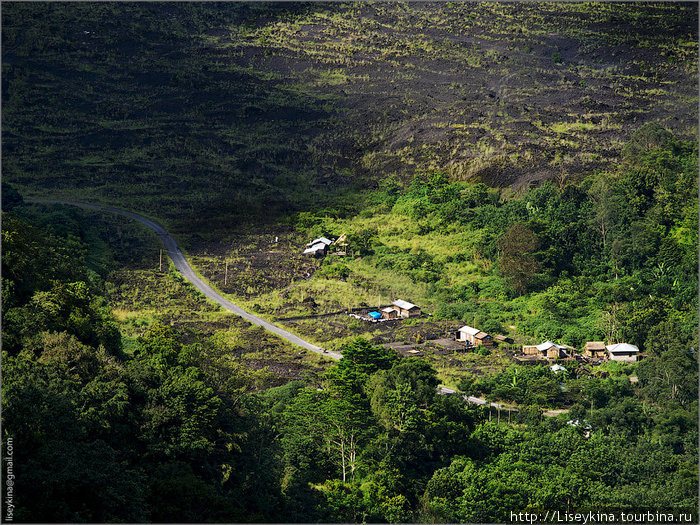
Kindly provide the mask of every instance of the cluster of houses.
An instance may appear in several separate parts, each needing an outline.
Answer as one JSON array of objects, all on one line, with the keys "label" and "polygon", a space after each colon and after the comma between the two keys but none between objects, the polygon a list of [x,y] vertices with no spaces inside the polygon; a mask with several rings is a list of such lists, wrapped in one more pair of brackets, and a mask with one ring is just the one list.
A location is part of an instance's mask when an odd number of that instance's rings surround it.
[{"label": "cluster of houses", "polygon": [[322,257],[328,254],[334,244],[337,250],[332,254],[343,256],[347,255],[347,248],[348,244],[346,234],[343,234],[337,239],[333,241],[325,237],[320,237],[307,243],[306,248],[303,252],[304,255],[309,255],[315,257]]},{"label": "cluster of houses", "polygon": [[371,321],[384,321],[394,319],[416,317],[421,315],[421,309],[416,305],[400,299],[393,302],[392,305],[380,309],[380,311],[371,311],[367,314]]},{"label": "cluster of houses", "polygon": [[[608,359],[616,361],[634,362],[640,359],[639,347],[628,343],[619,343],[607,345],[601,341],[592,341],[585,344],[582,355],[589,360],[595,361]],[[571,358],[579,355],[574,353],[575,349],[571,346],[557,344],[548,340],[538,345],[522,345],[522,353],[526,356],[531,356],[530,359],[539,359],[554,360]],[[492,336],[478,329],[468,326],[463,326],[456,332],[456,340],[463,341],[469,346],[492,346],[498,342],[510,343],[514,341],[504,336]]]},{"label": "cluster of houses", "polygon": [[478,329],[468,326],[464,326],[458,330],[455,338],[459,341],[465,341],[470,346],[475,346],[479,345],[488,346],[493,346],[499,342],[504,343],[512,344],[513,340],[505,336],[499,335],[492,336]]},{"label": "cluster of houses", "polygon": [[525,356],[532,356],[549,360],[553,360],[582,357],[588,361],[600,361],[609,359],[614,361],[635,362],[640,359],[640,352],[637,346],[627,343],[619,343],[607,345],[602,341],[592,341],[585,344],[582,354],[575,353],[575,349],[571,346],[558,344],[546,340],[544,343],[537,345],[523,345],[522,352]]}]

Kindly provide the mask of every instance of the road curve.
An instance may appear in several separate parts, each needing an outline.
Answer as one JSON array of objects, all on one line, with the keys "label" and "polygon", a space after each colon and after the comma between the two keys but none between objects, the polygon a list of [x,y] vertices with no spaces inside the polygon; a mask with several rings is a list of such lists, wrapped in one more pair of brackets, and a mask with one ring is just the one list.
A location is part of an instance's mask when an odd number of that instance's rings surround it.
[{"label": "road curve", "polygon": [[253,324],[261,327],[296,345],[339,361],[343,356],[335,352],[327,351],[302,339],[296,335],[269,322],[251,313],[232,303],[217,292],[209,285],[197,276],[178,247],[174,238],[158,223],[148,218],[133,212],[111,207],[64,200],[42,199],[25,199],[26,203],[60,204],[78,207],[121,215],[137,220],[155,232],[162,242],[170,258],[179,272],[201,292],[208,298],[217,303],[225,309],[243,318]]}]

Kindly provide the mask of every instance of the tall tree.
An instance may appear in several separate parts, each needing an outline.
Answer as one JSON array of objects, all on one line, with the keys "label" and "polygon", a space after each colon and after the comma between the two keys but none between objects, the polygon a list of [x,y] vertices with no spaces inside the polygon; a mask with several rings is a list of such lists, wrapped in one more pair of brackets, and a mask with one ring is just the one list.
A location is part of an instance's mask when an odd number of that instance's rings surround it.
[{"label": "tall tree", "polygon": [[533,255],[539,246],[539,240],[532,230],[524,223],[516,222],[509,227],[498,241],[497,245],[501,252],[499,260],[499,271],[506,278],[517,294],[521,295],[527,291],[533,277],[541,267]]}]

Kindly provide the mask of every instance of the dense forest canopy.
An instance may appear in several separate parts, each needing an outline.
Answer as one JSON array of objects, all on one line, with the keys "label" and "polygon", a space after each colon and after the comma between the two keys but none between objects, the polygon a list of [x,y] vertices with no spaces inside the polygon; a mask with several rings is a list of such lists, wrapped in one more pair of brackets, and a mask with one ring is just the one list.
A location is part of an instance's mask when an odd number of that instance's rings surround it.
[{"label": "dense forest canopy", "polygon": [[[698,512],[698,248],[697,5],[680,3],[118,3],[45,3],[3,5],[2,370],[2,440],[14,439],[15,522],[508,522],[511,511],[608,509]],[[353,253],[299,266],[299,278],[263,283],[264,272],[249,263],[235,278],[256,277],[231,298],[269,318],[409,291],[429,314],[425,326],[411,319],[393,337],[423,339],[431,322],[444,328],[468,324],[523,340],[548,338],[578,348],[591,339],[637,344],[644,360],[585,367],[571,359],[560,369],[512,364],[498,349],[481,348],[466,356],[472,369],[425,357],[404,357],[355,321],[335,332],[330,322],[299,333],[343,352],[339,363],[315,359],[207,303],[160,255],[158,238],[122,217],[29,202],[32,197],[60,197],[115,205],[152,214],[173,230],[202,275],[221,286],[223,262],[234,261],[231,231],[265,223],[288,233],[290,253],[313,237],[345,234]],[[464,393],[507,404],[507,411],[463,402]],[[258,255],[253,244],[241,247],[242,258]],[[445,381],[459,394],[439,395]]]}]

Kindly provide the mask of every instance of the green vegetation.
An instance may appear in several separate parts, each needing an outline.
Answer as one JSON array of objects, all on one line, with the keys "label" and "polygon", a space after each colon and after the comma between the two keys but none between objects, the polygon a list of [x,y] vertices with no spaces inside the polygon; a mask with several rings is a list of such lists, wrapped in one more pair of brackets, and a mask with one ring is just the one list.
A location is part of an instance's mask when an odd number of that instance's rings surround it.
[{"label": "green vegetation", "polygon": [[[580,185],[567,185],[561,190],[548,183],[517,198],[505,198],[482,184],[451,182],[440,172],[418,174],[404,191],[393,190],[372,193],[372,204],[356,217],[345,219],[318,217],[318,223],[309,229],[309,236],[322,232],[348,232],[348,238],[365,238],[362,260],[343,261],[351,273],[345,279],[350,284],[355,276],[368,280],[367,288],[385,297],[410,289],[410,299],[424,307],[432,305],[436,319],[458,319],[491,332],[506,332],[531,340],[552,339],[580,348],[587,340],[626,340],[645,350],[666,348],[671,341],[696,346],[697,304],[697,151],[693,143],[681,142],[655,124],[640,128],[624,149],[625,160],[615,171],[599,172],[584,179]],[[320,268],[323,276],[339,263],[327,259]],[[415,286],[397,286],[401,279]]]},{"label": "green vegetation", "polygon": [[[3,440],[15,439],[16,522],[506,522],[510,511],[605,508],[695,511],[698,501],[698,281],[697,4],[676,3],[353,3],[334,4],[204,3],[12,3],[3,6],[2,370]],[[124,207],[154,216],[176,235],[198,273],[238,304],[344,356],[337,364],[294,347],[208,302],[167,263],[156,235],[127,219],[55,205],[28,204],[30,197],[64,198]],[[513,348],[547,339],[579,348],[588,340],[638,344],[645,358],[636,363],[562,361],[565,370],[513,364]],[[424,316],[387,323],[367,323],[343,313],[347,308],[375,308],[399,298],[419,304]],[[449,339],[462,323],[514,338],[514,346],[469,349]],[[309,239],[346,235],[347,252],[313,260],[300,254]],[[494,406],[466,403],[462,395],[485,397]],[[457,395],[438,395],[441,383],[458,389]]]}]

